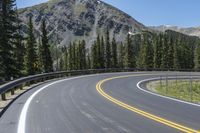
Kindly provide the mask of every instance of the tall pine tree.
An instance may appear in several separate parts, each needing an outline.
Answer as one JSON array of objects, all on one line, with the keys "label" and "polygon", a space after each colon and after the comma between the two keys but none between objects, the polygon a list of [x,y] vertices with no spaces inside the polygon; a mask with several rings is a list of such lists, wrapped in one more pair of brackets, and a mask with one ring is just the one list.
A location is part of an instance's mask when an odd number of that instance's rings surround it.
[{"label": "tall pine tree", "polygon": [[154,67],[155,69],[159,69],[161,66],[161,62],[162,52],[161,47],[162,49],[162,34],[160,34],[156,36],[154,42],[155,40],[154,47]]},{"label": "tall pine tree", "polygon": [[106,63],[106,68],[111,68],[112,63],[111,60],[111,50],[110,39],[109,35],[110,37],[109,32],[107,29],[106,34],[106,61],[105,59]]},{"label": "tall pine tree", "polygon": [[37,47],[35,38],[34,33],[34,29],[31,15],[29,18],[28,29],[28,35],[26,45],[26,49],[25,64],[26,74],[28,75],[32,75],[37,73],[39,68],[38,67],[38,58],[37,54],[36,50],[37,52]]},{"label": "tall pine tree", "polygon": [[[2,53],[3,47],[2,48],[3,40],[2,42],[3,38],[3,32],[0,32],[0,66],[3,66],[3,62],[2,58],[4,57],[2,57],[3,51]],[[0,67],[0,81],[2,81],[4,76],[4,72],[2,71],[4,71],[2,67]],[[3,18],[4,17],[0,17],[0,29],[3,29]],[[3,12],[2,11],[2,2],[4,1],[0,1],[0,16],[2,16]]]},{"label": "tall pine tree", "polygon": [[43,50],[42,46],[41,37],[39,37],[38,46],[38,51],[37,49],[38,57],[38,68],[40,73],[43,73],[44,71],[43,61],[43,57],[42,53],[43,55]]},{"label": "tall pine tree", "polygon": [[14,50],[13,54],[14,52],[15,63],[17,70],[17,77],[19,77],[23,76],[24,72],[23,73],[24,67],[24,61],[25,51],[25,47],[23,42],[24,38],[23,38],[21,25],[20,21],[18,17],[18,13],[15,14],[17,14],[17,18],[16,23],[17,21],[17,26],[16,33],[14,33],[15,39],[14,43],[13,41],[14,46]]},{"label": "tall pine tree", "polygon": [[1,30],[0,39],[0,66],[1,64],[0,71],[0,77],[2,77],[6,80],[10,80],[12,76],[13,77],[18,77],[19,75],[19,71],[17,67],[16,58],[14,54],[16,45],[16,34],[18,28],[17,25],[18,20],[16,10],[15,0],[1,0],[0,11],[0,16],[1,14],[0,21],[0,26]]},{"label": "tall pine tree", "polygon": [[[177,41],[175,41],[174,46],[173,50],[174,48],[173,58],[173,67],[175,70],[179,70],[180,68],[178,56],[178,48]],[[177,39],[176,38],[176,40],[177,40]]]},{"label": "tall pine tree", "polygon": [[67,48],[64,53],[64,70],[69,70],[69,59],[68,56],[69,58],[68,50]]},{"label": "tall pine tree", "polygon": [[196,70],[200,70],[200,40],[196,45],[195,49],[194,58],[194,65],[195,63],[194,69]]},{"label": "tall pine tree", "polygon": [[76,48],[77,50],[76,44],[77,46],[76,42],[73,42],[72,49],[72,55],[73,65],[73,69],[71,70],[77,70],[77,53]]},{"label": "tall pine tree", "polygon": [[63,57],[61,55],[59,62],[59,69],[60,71],[64,71],[65,69],[65,65]]},{"label": "tall pine tree", "polygon": [[80,68],[81,70],[86,69],[86,45],[85,40],[82,40],[80,44],[80,51],[79,49],[80,56],[80,63],[79,61],[80,65]]},{"label": "tall pine tree", "polygon": [[174,54],[173,56],[174,52],[174,45],[173,47],[174,43],[171,37],[169,37],[168,40],[168,54],[167,61],[168,59],[167,64],[169,65],[167,65],[169,69],[172,69],[174,67],[174,63],[173,65],[174,61]]},{"label": "tall pine tree", "polygon": [[92,69],[98,69],[98,52],[97,48],[98,50],[97,46],[97,42],[95,41],[93,45],[92,44],[91,53],[92,65]]},{"label": "tall pine tree", "polygon": [[101,68],[101,42],[100,37],[98,34],[96,42],[96,46],[97,58],[96,57],[97,63],[97,68]]},{"label": "tall pine tree", "polygon": [[52,72],[53,70],[53,63],[50,50],[49,47],[50,47],[48,43],[48,38],[47,36],[46,23],[44,19],[42,22],[42,28],[41,26],[42,34],[42,51],[41,49],[42,54],[41,52],[42,58],[42,63],[43,69],[42,67],[43,72],[48,73],[48,72]]},{"label": "tall pine tree", "polygon": [[143,68],[146,69],[147,67],[147,55],[148,57],[147,53],[147,49],[148,51],[147,46],[148,45],[147,42],[146,38],[143,34],[141,35],[142,39],[142,44],[140,46],[139,56],[137,61],[137,65],[139,68]]},{"label": "tall pine tree", "polygon": [[86,56],[87,60],[86,58],[87,69],[91,69],[91,57],[89,52]]},{"label": "tall pine tree", "polygon": [[69,45],[68,52],[68,66],[69,70],[73,70],[74,66],[73,61],[73,50],[71,42]]},{"label": "tall pine tree", "polygon": [[119,46],[118,44],[118,52],[119,50],[118,55],[118,67],[120,68],[124,68],[124,46],[122,42]]},{"label": "tall pine tree", "polygon": [[162,50],[161,48],[162,52],[161,63],[161,68],[164,69],[168,68],[168,45],[167,40],[168,42],[167,38],[168,39],[165,33],[164,36],[162,39]]},{"label": "tall pine tree", "polygon": [[101,39],[100,52],[100,65],[102,69],[105,68],[105,50],[104,39],[102,35]]},{"label": "tall pine tree", "polygon": [[116,37],[113,37],[112,42],[112,68],[117,68],[118,66],[117,53],[117,44],[115,38]]},{"label": "tall pine tree", "polygon": [[124,62],[125,68],[134,68],[135,66],[135,62],[134,51],[131,39],[129,34],[128,33],[126,40],[125,47],[125,51]]}]

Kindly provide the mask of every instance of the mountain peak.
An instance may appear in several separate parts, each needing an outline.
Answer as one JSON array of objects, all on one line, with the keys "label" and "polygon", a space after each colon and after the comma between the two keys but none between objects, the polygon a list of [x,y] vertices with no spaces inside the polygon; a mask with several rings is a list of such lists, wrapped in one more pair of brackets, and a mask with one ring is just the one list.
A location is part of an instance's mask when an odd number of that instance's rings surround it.
[{"label": "mountain peak", "polygon": [[21,9],[19,12],[20,19],[22,19],[25,23],[23,24],[24,34],[27,28],[26,24],[28,21],[29,16],[33,16],[34,25],[37,35],[40,31],[40,25],[42,19],[46,19],[48,32],[49,32],[49,36],[51,43],[55,43],[56,38],[58,35],[58,39],[61,45],[67,45],[71,41],[82,39],[84,39],[91,44],[92,44],[98,34],[103,35],[107,29],[111,32],[111,37],[115,36],[117,41],[124,41],[125,38],[128,32],[139,31],[146,28],[145,26],[134,19],[127,14],[112,6],[100,0],[51,0],[47,2],[36,6]]}]

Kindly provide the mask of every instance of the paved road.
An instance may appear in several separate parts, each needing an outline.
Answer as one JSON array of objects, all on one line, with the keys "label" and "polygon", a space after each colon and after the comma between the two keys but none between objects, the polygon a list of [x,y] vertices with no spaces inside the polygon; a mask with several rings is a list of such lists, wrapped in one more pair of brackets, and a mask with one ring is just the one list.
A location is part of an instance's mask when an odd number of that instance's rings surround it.
[{"label": "paved road", "polygon": [[[101,80],[116,76],[145,74],[143,73],[116,73],[114,74],[102,74],[76,78],[74,79],[68,79],[49,85],[51,82],[40,85],[32,89],[21,96],[10,106],[0,119],[0,133],[179,133],[181,131],[168,126],[145,117],[119,106],[103,97],[96,89],[96,84]],[[141,76],[136,76],[125,78],[114,79],[104,83],[102,86],[104,91],[109,95],[129,105],[152,114],[193,129],[200,131],[200,107],[185,104],[155,96],[142,91],[137,88],[136,85],[139,81],[149,78],[158,77],[155,75],[145,75]],[[23,117],[25,119],[25,123],[23,126]],[[25,110],[24,107],[26,104],[28,107]],[[27,104],[27,98],[29,103]]]}]

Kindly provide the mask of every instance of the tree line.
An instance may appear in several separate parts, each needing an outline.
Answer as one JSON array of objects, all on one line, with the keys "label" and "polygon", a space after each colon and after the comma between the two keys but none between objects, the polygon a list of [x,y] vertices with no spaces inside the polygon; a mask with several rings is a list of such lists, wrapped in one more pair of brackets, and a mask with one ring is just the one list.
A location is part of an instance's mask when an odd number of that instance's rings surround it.
[{"label": "tree line", "polygon": [[[124,42],[117,42],[115,36],[111,36],[108,28],[103,35],[98,35],[91,47],[88,47],[86,40],[74,41],[62,48],[61,56],[54,58],[51,56],[56,54],[51,52],[49,43],[47,27],[45,19],[41,22],[40,35],[36,39],[32,17],[29,15],[28,30],[25,36],[22,32],[21,23],[18,16],[15,0],[2,0],[0,3],[0,30],[1,28],[0,37],[0,80],[10,80],[13,78],[18,78],[24,76],[61,70],[73,70],[96,69],[121,68],[140,68],[145,70],[160,69],[176,70],[185,69],[189,69],[200,70],[200,43],[199,38],[185,35],[174,31],[168,30],[162,33],[157,33],[146,31],[133,35],[128,33]],[[59,68],[53,68],[53,62],[56,61]]]},{"label": "tree line", "polygon": [[39,41],[39,45],[37,45],[37,42],[34,33],[34,28],[32,20],[32,17],[30,16],[28,24],[28,31],[27,36],[23,36],[23,34],[21,28],[21,23],[19,19],[15,0],[1,0],[0,3],[0,30],[1,28],[0,37],[0,80],[10,80],[14,78],[18,78],[24,76],[36,74],[43,72],[49,72],[53,71],[53,62],[49,48],[47,33],[45,20],[43,20],[41,26],[41,36],[40,34],[41,41]]},{"label": "tree line", "polygon": [[[98,35],[93,45],[89,48],[84,47],[86,42],[84,40],[82,41],[70,43],[70,45],[65,49],[64,56],[61,57],[61,70],[68,70],[91,69],[114,68],[138,68],[146,70],[158,69],[161,70],[169,70],[192,69],[199,70],[200,66],[200,43],[199,38],[195,37],[188,36],[174,31],[168,30],[163,33],[154,33],[146,31],[139,34],[133,35],[127,34],[125,42],[116,42],[115,36],[110,39],[110,35],[108,29],[103,37]],[[83,65],[85,67],[79,67]]]}]

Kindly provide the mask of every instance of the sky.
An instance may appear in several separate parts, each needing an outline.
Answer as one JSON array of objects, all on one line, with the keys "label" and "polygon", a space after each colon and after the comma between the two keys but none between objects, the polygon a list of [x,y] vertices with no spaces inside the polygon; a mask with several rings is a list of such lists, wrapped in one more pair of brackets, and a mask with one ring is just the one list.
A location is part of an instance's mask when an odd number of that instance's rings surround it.
[{"label": "sky", "polygon": [[[200,0],[101,0],[108,3],[116,7],[130,15],[135,19],[140,22],[147,26],[170,25],[184,27],[195,27],[200,26],[200,7],[199,9],[200,4]],[[49,0],[17,0],[18,9],[19,8],[26,7],[44,2]]]}]

